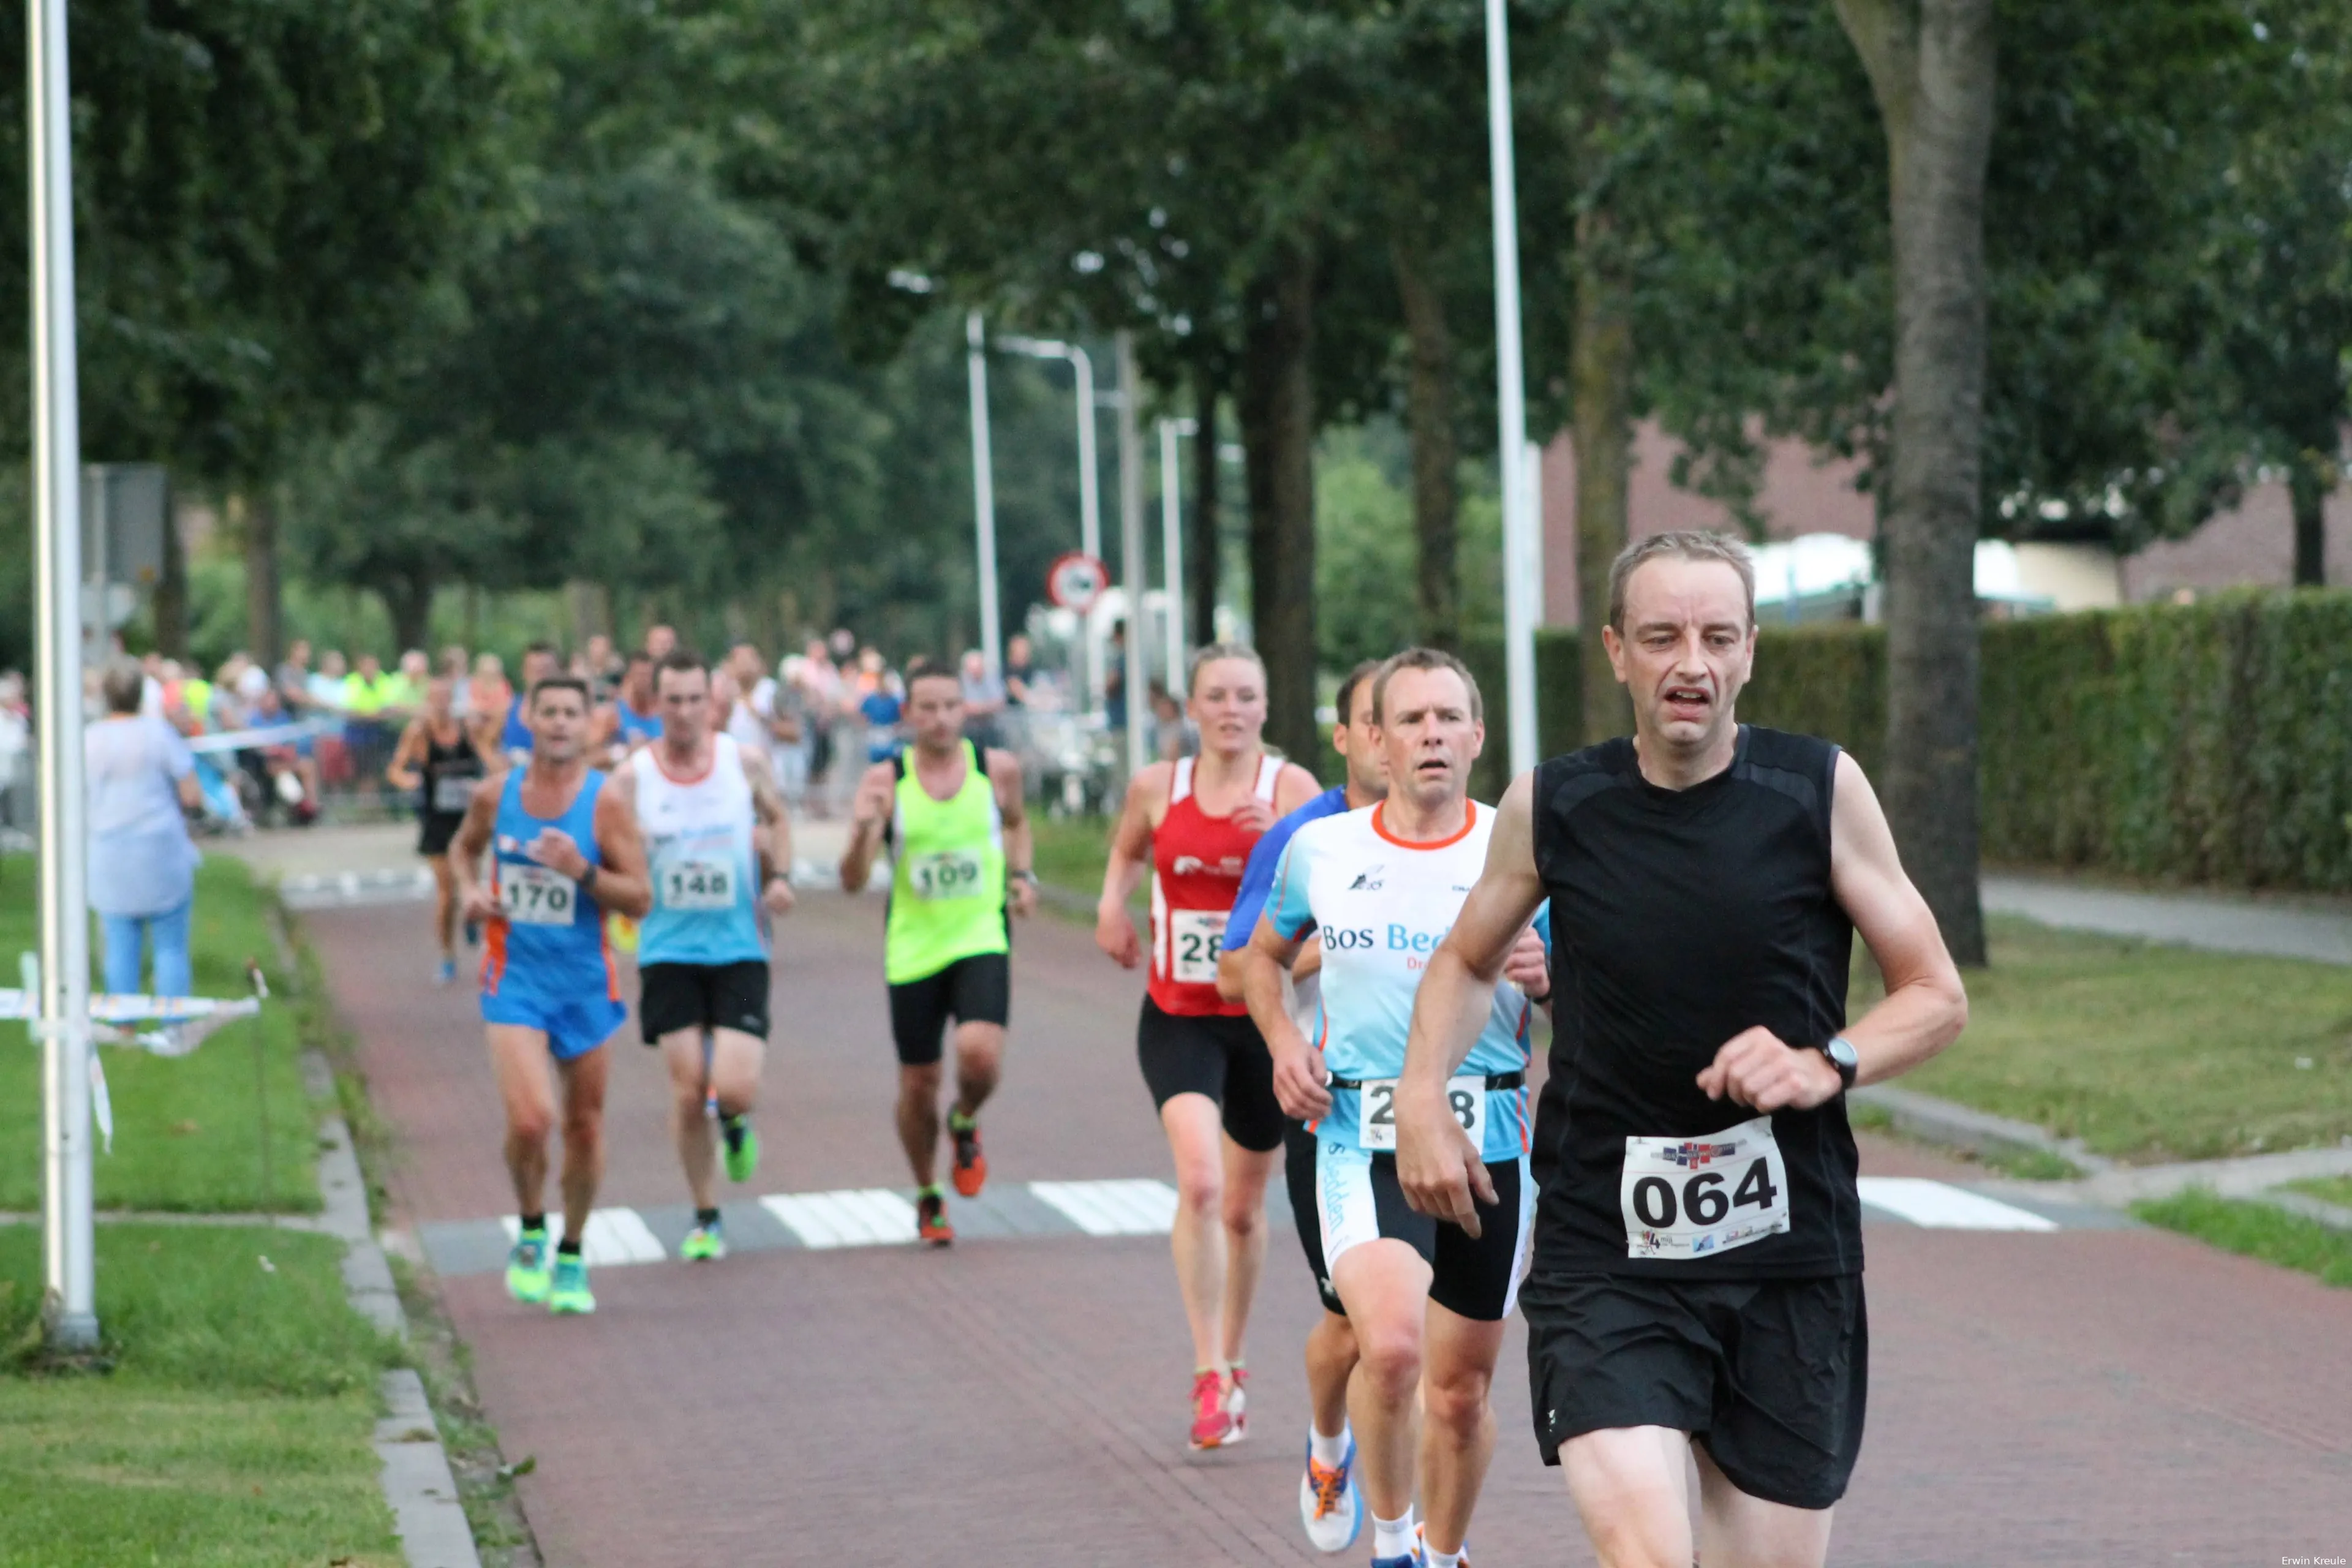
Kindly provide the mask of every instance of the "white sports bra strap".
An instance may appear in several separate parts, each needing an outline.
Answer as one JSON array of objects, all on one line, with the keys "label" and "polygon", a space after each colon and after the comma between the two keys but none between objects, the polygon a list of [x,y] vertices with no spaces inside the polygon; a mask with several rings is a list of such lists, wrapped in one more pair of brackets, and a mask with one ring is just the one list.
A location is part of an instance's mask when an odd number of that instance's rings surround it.
[{"label": "white sports bra strap", "polygon": [[1255,787],[1256,797],[1269,804],[1275,801],[1280,774],[1284,764],[1280,759],[1269,755],[1262,757]]},{"label": "white sports bra strap", "polygon": [[1192,792],[1193,772],[1193,758],[1186,756],[1176,760],[1171,799],[1171,805],[1188,798]]}]

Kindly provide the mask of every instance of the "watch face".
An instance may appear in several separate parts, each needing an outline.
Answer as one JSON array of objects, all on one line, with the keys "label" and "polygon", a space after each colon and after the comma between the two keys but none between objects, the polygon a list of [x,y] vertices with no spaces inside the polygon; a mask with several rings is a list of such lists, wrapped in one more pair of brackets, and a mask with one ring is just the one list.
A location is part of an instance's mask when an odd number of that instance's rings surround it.
[{"label": "watch face", "polygon": [[1835,1037],[1828,1044],[1826,1050],[1833,1063],[1843,1068],[1852,1068],[1858,1065],[1858,1056],[1851,1043],[1842,1037]]}]

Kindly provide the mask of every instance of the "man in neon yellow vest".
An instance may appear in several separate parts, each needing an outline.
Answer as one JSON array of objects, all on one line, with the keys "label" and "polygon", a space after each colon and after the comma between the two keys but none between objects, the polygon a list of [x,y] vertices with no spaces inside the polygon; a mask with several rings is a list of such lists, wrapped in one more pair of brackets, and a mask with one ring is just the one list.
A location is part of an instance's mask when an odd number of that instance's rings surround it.
[{"label": "man in neon yellow vest", "polygon": [[943,1036],[948,1016],[956,1018],[957,1094],[946,1123],[954,1149],[952,1180],[960,1195],[977,1197],[987,1174],[975,1115],[998,1082],[1009,1005],[1010,914],[1029,915],[1036,895],[1018,760],[1009,752],[977,746],[964,738],[961,683],[953,667],[934,665],[909,675],[905,714],[912,746],[866,770],[855,798],[853,831],[839,870],[845,891],[863,890],[880,848],[887,843],[893,857],[886,931],[886,962],[894,1040],[902,1068],[896,1121],[918,1185],[918,1237],[928,1245],[943,1246],[954,1239],[942,1189],[935,1181]]}]

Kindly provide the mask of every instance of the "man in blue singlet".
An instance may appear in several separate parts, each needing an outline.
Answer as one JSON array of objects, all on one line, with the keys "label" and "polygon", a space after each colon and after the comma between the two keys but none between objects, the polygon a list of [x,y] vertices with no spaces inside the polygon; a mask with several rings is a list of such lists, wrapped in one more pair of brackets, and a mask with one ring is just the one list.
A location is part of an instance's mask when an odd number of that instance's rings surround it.
[{"label": "man in blue singlet", "polygon": [[[710,672],[701,657],[680,645],[662,659],[655,679],[663,730],[660,738],[635,752],[614,775],[612,788],[630,799],[648,847],[654,904],[638,932],[643,1041],[661,1049],[672,1085],[672,1127],[696,1210],[696,1223],[679,1248],[688,1261],[711,1261],[725,1256],[726,1244],[714,1189],[721,1147],[729,1178],[747,1182],[756,1169],[760,1143],[751,1123],[770,1026],[769,920],[792,909],[790,825],[765,752],[713,730]],[[709,1103],[715,1099],[719,1136],[714,1137]]]},{"label": "man in blue singlet", "polygon": [[[585,762],[591,712],[584,681],[551,675],[537,682],[524,700],[532,742],[528,763],[493,774],[476,790],[449,857],[463,909],[485,929],[481,1008],[507,1121],[505,1151],[521,1216],[506,1278],[511,1295],[562,1313],[594,1310],[581,1247],[602,1173],[604,1102],[610,1061],[601,1048],[627,1016],[604,933],[604,910],[641,917],[652,902],[645,854],[631,801]],[[550,1139],[559,1116],[559,1086],[563,1144],[563,1233],[551,1259],[543,1202]],[[476,879],[484,853],[492,853],[490,880]]]},{"label": "man in blue singlet", "polygon": [[606,766],[616,769],[626,757],[663,735],[664,726],[656,691],[656,656],[639,650],[628,656],[624,672],[610,702],[598,709],[601,755]]},{"label": "man in blue singlet", "polygon": [[526,647],[521,665],[522,679],[500,734],[500,747],[511,763],[520,765],[529,758],[534,743],[530,708],[532,697],[541,683],[558,674],[560,662],[553,645],[539,640]]}]

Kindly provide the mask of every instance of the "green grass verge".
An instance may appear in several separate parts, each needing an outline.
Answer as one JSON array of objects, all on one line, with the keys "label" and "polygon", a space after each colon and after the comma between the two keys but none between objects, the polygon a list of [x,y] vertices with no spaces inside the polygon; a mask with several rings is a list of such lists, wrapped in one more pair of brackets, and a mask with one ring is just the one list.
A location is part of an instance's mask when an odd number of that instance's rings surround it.
[{"label": "green grass verge", "polygon": [[[186,1058],[163,1059],[132,1048],[101,1047],[116,1127],[113,1151],[94,1159],[95,1199],[101,1208],[193,1212],[316,1212],[314,1120],[299,1074],[300,1024],[295,1007],[282,999],[266,1005],[259,1019],[229,1025]],[[267,918],[268,898],[243,864],[223,855],[206,858],[197,879],[193,957],[198,994],[231,997],[247,994],[245,961],[259,958],[278,997],[289,995],[289,977],[277,959]],[[39,1053],[19,1026],[0,1032],[0,1211],[39,1207],[41,1117]],[[0,971],[15,984],[16,953],[37,949],[35,868],[29,857],[0,860]],[[262,1190],[264,1115],[267,1121],[270,1191]]]},{"label": "green grass verge", "polygon": [[1111,824],[1105,819],[1087,817],[1051,818],[1034,814],[1030,818],[1034,849],[1034,868],[1041,881],[1095,900],[1099,894],[1108,858],[1108,841]]},{"label": "green grass verge", "polygon": [[2225,1199],[2201,1190],[2190,1190],[2172,1197],[2134,1205],[2134,1213],[2143,1220],[2169,1228],[2233,1252],[2311,1274],[2331,1286],[2352,1287],[2352,1235],[2260,1203]]},{"label": "green grass verge", "polygon": [[265,1229],[106,1224],[98,1228],[97,1301],[110,1373],[46,1371],[37,1359],[41,1237],[32,1226],[0,1226],[0,1334],[11,1350],[0,1391],[0,1568],[67,1568],[85,1564],[246,1565],[344,1563],[392,1568],[401,1561],[371,1441],[378,1406],[374,1383],[395,1350],[346,1306],[339,1269],[341,1244],[327,1237]]},{"label": "green grass verge", "polygon": [[[2210,1158],[2333,1143],[2352,1131],[2352,970],[2313,963],[2216,953],[2058,931],[2011,918],[1990,921],[1991,966],[1968,975],[1971,1023],[1959,1043],[1902,1081],[1903,1085],[2082,1139],[2094,1152],[2137,1163]],[[1853,1011],[1857,1017],[1876,994],[1866,958],[1858,957]]]},{"label": "green grass verge", "polygon": [[2352,1209],[2352,1175],[2304,1180],[2286,1184],[2287,1189]]}]

